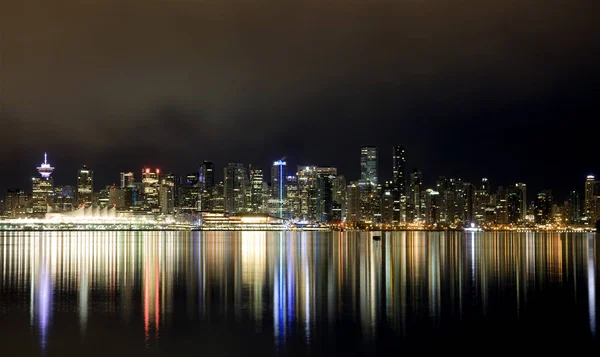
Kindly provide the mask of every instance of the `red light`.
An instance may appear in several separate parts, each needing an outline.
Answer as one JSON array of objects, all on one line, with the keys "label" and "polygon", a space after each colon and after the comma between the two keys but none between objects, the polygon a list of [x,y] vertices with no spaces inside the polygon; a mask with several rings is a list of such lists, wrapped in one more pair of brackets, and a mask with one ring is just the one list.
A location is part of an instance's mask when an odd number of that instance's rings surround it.
[{"label": "red light", "polygon": [[146,173],[150,173],[150,169],[148,167],[146,170]]}]

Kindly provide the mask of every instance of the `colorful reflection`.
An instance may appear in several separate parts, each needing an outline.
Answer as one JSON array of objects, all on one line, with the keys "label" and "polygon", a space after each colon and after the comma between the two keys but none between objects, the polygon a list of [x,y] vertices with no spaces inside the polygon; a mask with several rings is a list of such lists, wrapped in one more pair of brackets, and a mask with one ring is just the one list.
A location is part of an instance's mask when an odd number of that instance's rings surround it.
[{"label": "colorful reflection", "polygon": [[1,300],[14,302],[12,309],[28,311],[31,324],[38,333],[41,350],[53,342],[48,337],[56,321],[77,315],[81,340],[88,337],[91,319],[114,316],[136,333],[148,349],[158,345],[162,335],[177,327],[182,315],[190,322],[214,324],[225,321],[246,326],[251,325],[256,333],[272,332],[274,348],[282,350],[295,338],[309,345],[341,324],[356,324],[364,340],[376,340],[385,329],[399,336],[409,336],[416,322],[436,328],[451,320],[484,318],[499,309],[519,320],[531,297],[551,287],[572,291],[573,300],[587,295],[590,335],[596,337],[596,292],[595,235],[513,233],[455,234],[419,232],[386,233],[380,242],[364,233],[211,232],[207,233],[155,232],[100,232],[78,233],[53,232],[49,233],[8,233],[0,236]]}]

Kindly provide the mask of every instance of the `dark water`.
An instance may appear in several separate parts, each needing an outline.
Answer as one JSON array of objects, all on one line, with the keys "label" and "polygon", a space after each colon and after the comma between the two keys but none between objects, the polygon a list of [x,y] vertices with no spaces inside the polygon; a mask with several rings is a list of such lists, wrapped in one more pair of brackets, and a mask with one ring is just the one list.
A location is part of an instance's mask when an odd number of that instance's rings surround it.
[{"label": "dark water", "polygon": [[311,233],[92,233],[52,233],[0,233],[0,355],[97,356],[168,355],[218,356],[243,355],[381,355],[438,352],[478,355],[529,352],[598,352],[596,306],[598,248],[593,234],[494,234],[394,233],[374,242],[369,234]]}]

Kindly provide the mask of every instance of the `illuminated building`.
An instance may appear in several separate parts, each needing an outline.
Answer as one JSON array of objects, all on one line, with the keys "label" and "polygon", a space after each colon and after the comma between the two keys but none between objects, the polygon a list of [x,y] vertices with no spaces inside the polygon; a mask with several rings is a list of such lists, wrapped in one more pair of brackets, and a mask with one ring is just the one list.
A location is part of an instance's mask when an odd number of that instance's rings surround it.
[{"label": "illuminated building", "polygon": [[75,194],[76,190],[70,185],[60,186],[55,187],[54,192],[54,207],[60,210],[67,211],[73,210],[76,205]]},{"label": "illuminated building", "polygon": [[483,178],[479,189],[475,190],[474,195],[474,219],[478,224],[485,223],[488,210],[490,203],[490,186],[489,182],[487,178]]},{"label": "illuminated building", "polygon": [[432,225],[440,222],[440,205],[441,197],[439,192],[428,188],[425,192],[425,223]]},{"label": "illuminated building", "polygon": [[580,222],[581,216],[581,208],[580,204],[579,195],[577,191],[571,191],[569,195],[568,206],[568,215],[567,219],[569,223],[576,224]]},{"label": "illuminated building", "polygon": [[299,192],[298,177],[295,175],[287,175],[286,178],[286,193],[287,197],[285,205],[286,207],[286,211],[289,212],[290,218],[297,218],[301,216],[301,202]]},{"label": "illuminated building", "polygon": [[333,197],[332,182],[335,178],[335,175],[334,175],[325,172],[317,174],[317,186],[316,217],[318,221],[324,222],[328,222],[332,220],[333,206]]},{"label": "illuminated building", "polygon": [[182,213],[192,213],[199,209],[209,210],[211,209],[204,207],[211,202],[208,198],[200,200],[199,177],[199,173],[190,173],[184,177],[179,192],[178,211]]},{"label": "illuminated building", "polygon": [[77,185],[77,205],[80,206],[85,205],[89,205],[92,203],[93,185],[93,171],[89,169],[85,165],[80,169],[78,170]]},{"label": "illuminated building", "polygon": [[44,154],[44,161],[37,169],[40,176],[32,178],[32,199],[33,215],[42,215],[46,213],[49,204],[53,203],[53,180],[51,176],[53,172],[54,168],[48,163],[46,154]]},{"label": "illuminated building", "polygon": [[360,196],[360,187],[358,182],[351,182],[347,189],[347,197],[346,204],[347,202],[346,215],[346,222],[356,223],[360,221],[360,210],[361,206],[360,201],[361,203]]},{"label": "illuminated building", "polygon": [[243,164],[237,163],[229,163],[227,167],[224,170],[224,191],[225,211],[231,214],[235,214],[244,212],[246,207],[246,191],[249,185],[248,184],[249,179],[247,173],[247,171]]},{"label": "illuminated building", "polygon": [[175,175],[171,174],[168,174],[160,176],[159,195],[159,205],[161,214],[170,214],[174,213],[175,203],[176,179]]},{"label": "illuminated building", "polygon": [[424,220],[424,208],[422,205],[422,198],[423,184],[421,171],[415,168],[411,176],[411,180],[409,188],[408,207],[408,220],[411,222],[419,222]]},{"label": "illuminated building", "polygon": [[4,204],[4,213],[7,217],[12,218],[24,217],[26,213],[26,209],[27,197],[23,189],[7,189],[6,196]]},{"label": "illuminated building", "polygon": [[386,181],[381,195],[381,222],[387,224],[396,223],[394,216],[396,212],[395,209],[395,204],[396,200],[394,195],[396,191],[396,185],[394,181]]},{"label": "illuminated building", "polygon": [[299,166],[297,171],[298,185],[298,189],[300,201],[300,213],[299,217],[305,220],[309,220],[313,221],[317,219],[317,174],[315,166]]},{"label": "illuminated building", "polygon": [[517,182],[516,187],[520,192],[521,202],[521,218],[520,216],[521,221],[525,221],[525,217],[527,213],[527,195],[526,184],[524,183],[518,183]]},{"label": "illuminated building", "polygon": [[586,223],[593,225],[596,221],[600,219],[600,181],[596,181],[595,176],[593,175],[588,175],[585,182],[584,212],[585,218]]},{"label": "illuminated building", "polygon": [[373,146],[362,146],[361,149],[360,161],[361,171],[361,181],[364,183],[369,183],[373,185],[377,185],[378,181],[378,151],[377,147]]},{"label": "illuminated building", "polygon": [[539,193],[538,194],[534,203],[534,209],[535,223],[540,224],[546,224],[550,223],[551,216],[553,203],[552,200],[552,193],[548,190]]},{"label": "illuminated building", "polygon": [[284,203],[287,197],[286,188],[286,178],[287,174],[286,166],[286,162],[281,160],[273,162],[271,173],[271,198],[273,201],[275,212],[273,212],[275,216],[280,218],[284,218]]},{"label": "illuminated building", "polygon": [[405,149],[401,146],[393,146],[393,182],[394,188],[393,193],[394,205],[393,209],[394,213],[393,219],[393,223],[405,223],[406,217],[406,164]]},{"label": "illuminated building", "polygon": [[339,175],[335,177],[332,183],[333,196],[332,211],[332,221],[342,221],[345,216],[346,204],[346,188],[347,186],[345,177],[343,175]]},{"label": "illuminated building", "polygon": [[263,170],[259,168],[255,167],[250,167],[250,212],[257,213],[264,213],[263,198],[263,184],[264,180],[263,175]]},{"label": "illuminated building", "polygon": [[198,178],[199,186],[200,190],[211,191],[215,184],[214,169],[214,163],[209,161],[203,161],[200,168]]},{"label": "illuminated building", "polygon": [[120,187],[123,189],[130,187],[134,187],[133,186],[135,182],[135,178],[133,172],[121,172],[120,175]]},{"label": "illuminated building", "polygon": [[142,170],[143,203],[143,209],[150,212],[155,213],[160,213],[159,188],[160,171],[158,168],[154,171],[148,168]]},{"label": "illuminated building", "polygon": [[223,181],[218,183],[220,184],[216,184],[212,191],[213,211],[218,212],[225,212],[225,189]]}]

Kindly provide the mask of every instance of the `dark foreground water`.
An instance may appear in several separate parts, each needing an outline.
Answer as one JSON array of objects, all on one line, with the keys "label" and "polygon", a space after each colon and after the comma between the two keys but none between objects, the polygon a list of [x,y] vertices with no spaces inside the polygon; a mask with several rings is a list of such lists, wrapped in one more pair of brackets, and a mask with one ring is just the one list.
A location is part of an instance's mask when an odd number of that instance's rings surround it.
[{"label": "dark foreground water", "polygon": [[385,235],[381,241],[372,241],[372,234],[308,233],[160,233],[98,232],[80,233],[0,233],[0,355],[105,356],[164,355],[218,356],[419,354],[437,351],[447,354],[487,355],[499,353],[598,352],[596,305],[598,252],[594,234],[494,234],[396,233]]}]

